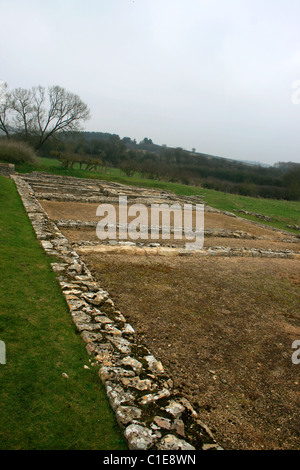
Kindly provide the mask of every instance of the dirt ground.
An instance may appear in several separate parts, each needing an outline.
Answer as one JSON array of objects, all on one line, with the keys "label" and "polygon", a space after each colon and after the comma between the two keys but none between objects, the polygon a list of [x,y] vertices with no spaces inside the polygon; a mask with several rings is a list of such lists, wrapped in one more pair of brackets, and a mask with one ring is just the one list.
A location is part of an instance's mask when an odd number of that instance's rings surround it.
[{"label": "dirt ground", "polygon": [[[300,259],[187,257],[176,257],[142,256],[123,254],[107,254],[91,252],[82,256],[94,275],[109,293],[119,308],[156,357],[161,360],[174,381],[175,387],[187,396],[198,411],[202,421],[209,426],[218,442],[226,449],[300,449],[300,366],[292,363],[292,343],[300,338]],[[288,250],[299,251],[299,243],[287,243],[285,235],[242,220],[215,213],[205,213],[205,229],[239,230],[263,239],[207,237],[204,246],[224,246]],[[72,219],[97,222],[96,209],[98,204],[91,204],[42,201],[44,208],[52,219]],[[62,229],[72,243],[85,240],[97,241],[95,229]]]},{"label": "dirt ground", "polygon": [[185,394],[195,406],[202,420],[210,427],[219,443],[226,449],[300,449],[300,365],[292,364],[292,342],[300,337],[300,309],[299,298],[300,276],[300,262],[295,260],[226,258],[222,259],[145,257],[110,254],[106,255],[92,253],[83,257],[94,275],[109,292],[117,305],[156,357],[160,359],[174,380],[175,387]]}]

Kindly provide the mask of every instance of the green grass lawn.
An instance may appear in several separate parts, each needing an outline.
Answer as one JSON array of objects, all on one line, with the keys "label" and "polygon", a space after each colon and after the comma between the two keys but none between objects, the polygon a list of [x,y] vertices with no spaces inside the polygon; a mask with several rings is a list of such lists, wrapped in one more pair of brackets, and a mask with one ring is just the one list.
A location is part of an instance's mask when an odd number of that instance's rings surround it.
[{"label": "green grass lawn", "polygon": [[[6,343],[6,364],[0,364],[0,450],[43,450],[50,449],[107,450],[126,449],[127,447],[107,400],[103,386],[95,368],[85,369],[83,365],[90,365],[84,342],[77,333],[56,277],[50,266],[51,259],[46,256],[35,235],[12,180],[0,176],[0,339]],[[66,373],[69,378],[63,378],[61,373]]]},{"label": "green grass lawn", "polygon": [[[242,217],[248,219],[263,223],[267,225],[286,230],[296,234],[297,231],[288,229],[286,225],[300,225],[300,202],[258,198],[243,196],[206,189],[199,187],[143,178],[138,173],[131,177],[126,177],[118,168],[110,168],[105,171],[90,171],[80,170],[78,164],[71,170],[66,170],[58,160],[46,158],[37,158],[37,163],[35,166],[23,165],[16,166],[16,170],[23,173],[35,170],[40,171],[46,171],[53,174],[86,178],[90,178],[101,179],[109,181],[114,181],[125,184],[162,189],[171,191],[179,195],[202,195],[208,205],[220,210],[233,212]],[[270,222],[263,221],[255,217],[237,212],[240,210],[256,213],[271,217],[272,221]]]}]

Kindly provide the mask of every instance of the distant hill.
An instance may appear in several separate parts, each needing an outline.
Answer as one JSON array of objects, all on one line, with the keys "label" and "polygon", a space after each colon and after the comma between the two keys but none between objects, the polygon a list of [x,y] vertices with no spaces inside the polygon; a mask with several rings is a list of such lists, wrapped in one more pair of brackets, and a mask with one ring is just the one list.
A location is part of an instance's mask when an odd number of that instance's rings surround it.
[{"label": "distant hill", "polygon": [[277,164],[273,166],[254,161],[244,161],[198,152],[185,150],[179,147],[175,148],[156,144],[148,136],[139,142],[129,137],[120,138],[117,134],[98,132],[80,132],[80,140],[85,142],[85,145],[81,145],[81,152],[97,156],[107,165],[118,167],[128,176],[132,175],[136,172],[147,178],[195,185],[237,194],[283,199],[300,199],[300,185],[297,177],[300,167],[297,163],[285,164]]},{"label": "distant hill", "polygon": [[[143,150],[156,153],[161,153],[167,148],[171,149],[175,149],[175,147],[169,147],[165,145],[160,145],[153,143],[152,139],[145,138],[138,143],[136,140],[129,137],[125,137],[121,139],[126,145],[127,149]],[[210,159],[224,159],[228,161],[236,162],[241,163],[247,165],[253,165],[265,167],[270,167],[271,165],[263,163],[256,161],[242,160],[208,154],[200,152],[184,150],[185,152],[189,153]],[[120,138],[118,134],[114,134],[102,132],[94,131],[83,131],[80,133],[87,141],[94,140],[108,140],[112,137],[116,137]]]}]

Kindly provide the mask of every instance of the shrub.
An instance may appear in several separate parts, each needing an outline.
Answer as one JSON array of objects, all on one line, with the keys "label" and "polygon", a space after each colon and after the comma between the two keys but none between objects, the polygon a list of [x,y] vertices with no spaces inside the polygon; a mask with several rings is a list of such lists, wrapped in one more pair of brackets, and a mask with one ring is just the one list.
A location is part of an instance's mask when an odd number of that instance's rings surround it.
[{"label": "shrub", "polygon": [[23,163],[35,163],[35,159],[36,155],[32,147],[30,147],[27,143],[23,142],[19,142],[10,140],[0,140],[0,160],[10,163],[14,163],[18,164]]}]

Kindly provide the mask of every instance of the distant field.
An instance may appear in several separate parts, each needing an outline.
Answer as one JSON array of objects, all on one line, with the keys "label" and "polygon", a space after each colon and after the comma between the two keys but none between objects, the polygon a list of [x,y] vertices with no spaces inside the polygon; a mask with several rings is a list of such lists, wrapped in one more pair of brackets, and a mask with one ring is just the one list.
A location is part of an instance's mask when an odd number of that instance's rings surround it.
[{"label": "distant field", "polygon": [[[114,168],[110,168],[104,171],[91,171],[80,170],[78,164],[71,170],[66,170],[57,159],[38,158],[38,164],[33,167],[28,165],[16,166],[18,172],[44,171],[55,174],[76,177],[101,179],[131,185],[158,188],[168,190],[180,195],[199,195],[204,197],[207,204],[217,209],[232,212],[242,217],[259,222],[263,222],[264,224],[297,233],[295,230],[291,230],[286,227],[288,225],[300,225],[300,202],[258,198],[236,195],[213,190],[210,190],[199,187],[142,178],[140,175],[136,174],[132,177],[127,177],[118,169]],[[261,214],[272,218],[271,222],[262,221],[252,216],[243,214],[238,212],[240,210]]]}]

